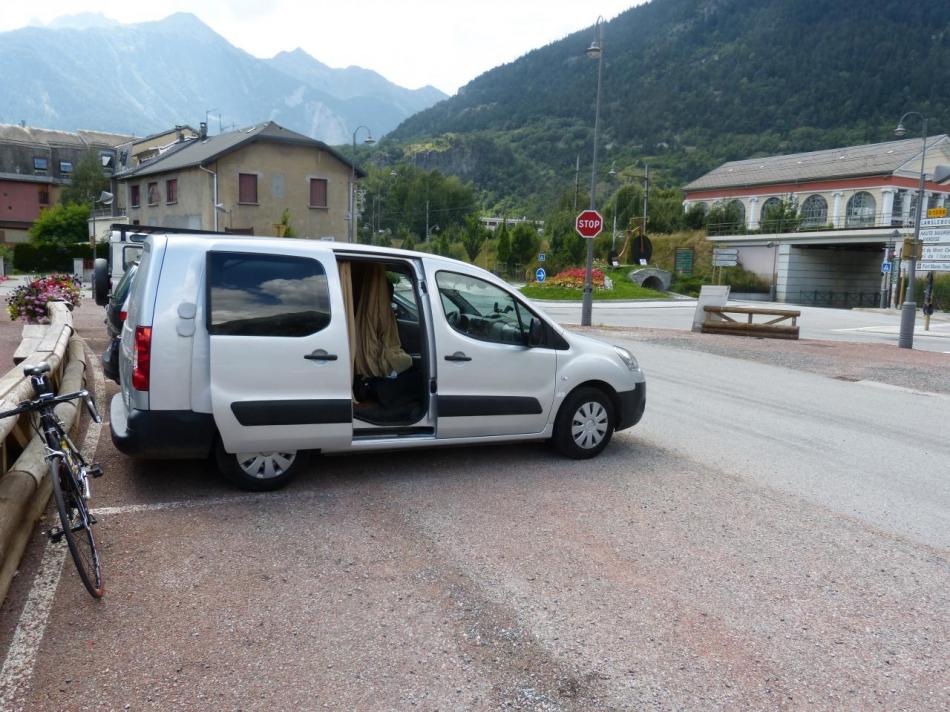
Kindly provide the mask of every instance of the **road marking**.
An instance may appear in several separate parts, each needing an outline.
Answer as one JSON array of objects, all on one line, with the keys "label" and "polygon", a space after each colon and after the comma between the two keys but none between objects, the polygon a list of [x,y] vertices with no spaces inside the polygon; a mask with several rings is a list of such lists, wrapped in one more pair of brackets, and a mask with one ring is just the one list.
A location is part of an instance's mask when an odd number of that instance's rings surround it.
[{"label": "road marking", "polygon": [[916,389],[879,382],[871,380],[859,380],[856,383],[880,389],[905,393],[915,395],[941,399],[950,399],[950,395],[945,393],[933,392],[929,392]]},{"label": "road marking", "polygon": [[94,508],[92,511],[97,517],[170,510],[199,508],[233,504],[243,504],[264,501],[270,502],[277,501],[290,501],[297,502],[333,499],[333,495],[322,492],[305,493],[297,492],[261,492],[188,500],[126,505],[110,507]]},{"label": "road marking", "polygon": [[[47,539],[44,543],[42,559],[22,612],[0,674],[0,711],[12,708],[14,702],[32,678],[35,662],[45,631],[49,615],[62,572],[67,550],[65,542],[52,546]],[[87,364],[91,367],[95,400],[99,411],[103,412],[105,392],[103,373],[97,358],[84,342],[83,346]],[[92,461],[97,447],[102,425],[91,420],[79,451],[87,461]],[[82,407],[77,403],[77,416]]]},{"label": "road marking", "polygon": [[38,571],[9,648],[0,676],[0,709],[11,709],[14,701],[22,690],[31,680],[36,656],[43,638],[49,615],[62,570],[66,552],[66,545],[58,546],[47,545]]}]

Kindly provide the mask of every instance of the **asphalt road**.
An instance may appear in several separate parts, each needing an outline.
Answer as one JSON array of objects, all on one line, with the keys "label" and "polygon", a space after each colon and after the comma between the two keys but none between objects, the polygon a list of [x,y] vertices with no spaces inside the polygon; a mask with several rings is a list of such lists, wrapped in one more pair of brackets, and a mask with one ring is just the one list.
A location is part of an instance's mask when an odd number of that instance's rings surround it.
[{"label": "asphalt road", "polygon": [[[97,449],[108,475],[94,483],[108,592],[101,603],[90,600],[70,566],[53,558],[38,533],[0,616],[0,705],[15,710],[106,709],[866,709],[947,709],[950,705],[950,491],[945,423],[950,422],[950,398],[939,393],[842,380],[745,358],[641,341],[631,334],[609,332],[604,337],[628,345],[641,360],[649,380],[647,414],[640,426],[619,434],[601,457],[582,463],[561,459],[541,444],[318,458],[307,473],[282,492],[249,496],[229,489],[205,463],[131,463],[113,450],[106,433]],[[93,313],[82,307],[79,324],[98,351]]]},{"label": "asphalt road", "polygon": [[[802,314],[798,321],[801,338],[868,343],[897,344],[900,324],[900,313],[896,310],[846,310],[763,302],[741,302],[729,301],[730,306],[737,305],[799,310]],[[681,301],[593,302],[592,325],[598,325],[691,330],[696,303],[694,299]],[[923,317],[918,313],[915,324],[914,349],[950,353],[950,315],[940,314],[934,316],[929,331],[925,329]],[[540,308],[562,324],[581,324],[581,303],[538,301]]]}]

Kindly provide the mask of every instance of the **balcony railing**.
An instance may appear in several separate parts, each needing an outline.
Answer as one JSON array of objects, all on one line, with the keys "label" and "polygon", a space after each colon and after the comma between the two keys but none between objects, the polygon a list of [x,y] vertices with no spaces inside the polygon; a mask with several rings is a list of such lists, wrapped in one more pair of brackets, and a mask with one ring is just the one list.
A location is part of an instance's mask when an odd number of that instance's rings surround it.
[{"label": "balcony railing", "polygon": [[837,224],[829,217],[800,217],[758,221],[752,229],[749,228],[746,220],[714,223],[707,223],[706,230],[708,236],[759,234],[774,234],[825,231],[850,231],[866,229],[897,228],[904,229],[913,228],[915,216],[905,216],[893,213],[889,216],[882,212],[874,213],[845,215],[838,218]]}]

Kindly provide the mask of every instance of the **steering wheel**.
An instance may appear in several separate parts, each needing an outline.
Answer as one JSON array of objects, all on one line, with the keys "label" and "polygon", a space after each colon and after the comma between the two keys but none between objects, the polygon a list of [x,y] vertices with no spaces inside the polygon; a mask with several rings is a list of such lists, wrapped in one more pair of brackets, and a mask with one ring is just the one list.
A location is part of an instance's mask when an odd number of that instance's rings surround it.
[{"label": "steering wheel", "polygon": [[446,314],[446,319],[448,323],[452,326],[457,326],[459,319],[459,311],[451,311]]}]

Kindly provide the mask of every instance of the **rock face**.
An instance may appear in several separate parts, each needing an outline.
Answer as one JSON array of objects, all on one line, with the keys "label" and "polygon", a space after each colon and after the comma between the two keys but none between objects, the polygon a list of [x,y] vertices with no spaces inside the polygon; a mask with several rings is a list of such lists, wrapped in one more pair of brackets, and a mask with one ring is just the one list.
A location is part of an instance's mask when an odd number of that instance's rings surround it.
[{"label": "rock face", "polygon": [[633,270],[627,274],[627,278],[631,281],[645,288],[652,289],[658,291],[668,291],[672,282],[672,274],[667,271],[651,267],[642,268]]}]

